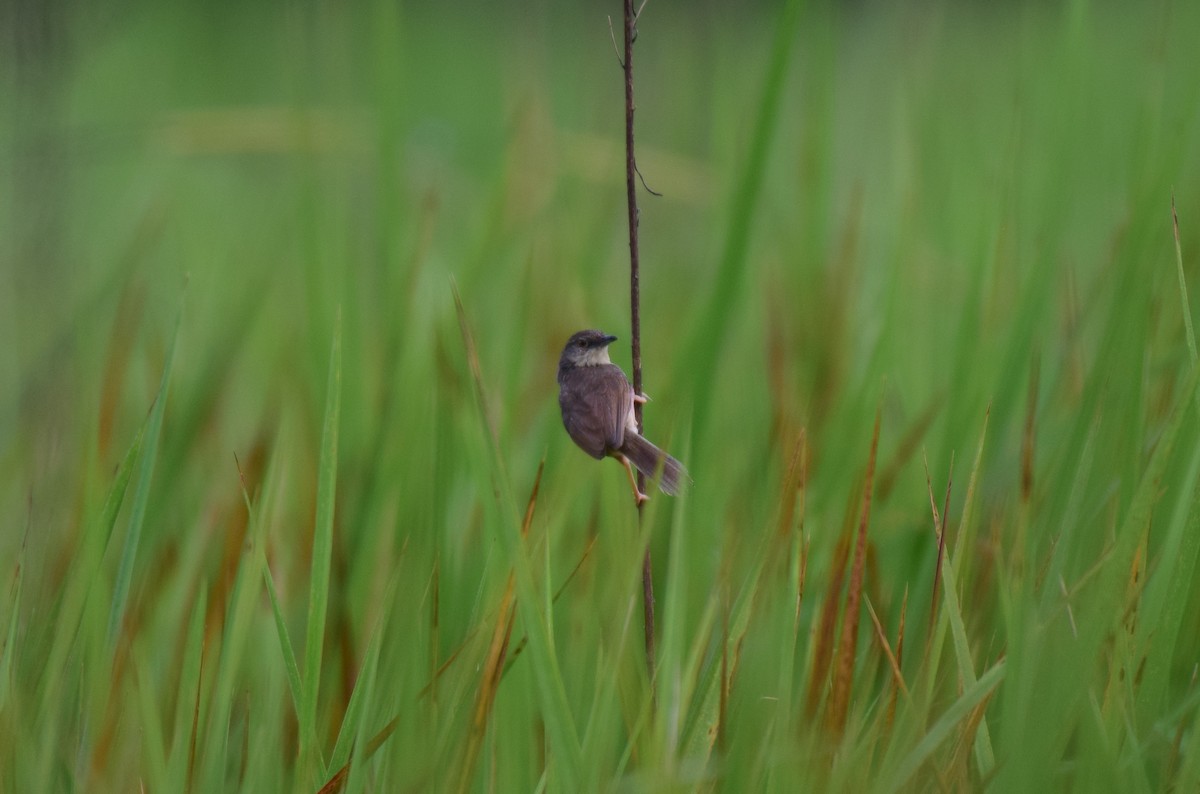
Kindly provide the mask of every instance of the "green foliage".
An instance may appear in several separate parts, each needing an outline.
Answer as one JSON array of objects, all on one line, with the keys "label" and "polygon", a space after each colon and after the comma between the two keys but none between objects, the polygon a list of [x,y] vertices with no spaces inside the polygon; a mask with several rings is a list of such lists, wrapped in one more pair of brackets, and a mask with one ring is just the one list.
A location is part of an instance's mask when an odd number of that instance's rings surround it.
[{"label": "green foliage", "polygon": [[[470,13],[389,3],[300,6],[133,3],[102,13],[78,7],[0,37],[0,477],[0,791],[274,790],[1191,791],[1200,787],[1198,568],[1200,553],[1200,396],[1190,297],[1200,281],[1200,85],[1192,62],[1200,9],[1194,4],[781,4],[768,8],[647,4],[637,40],[638,166],[661,198],[641,197],[642,308],[647,435],[686,461],[695,484],[679,499],[654,494],[639,525],[620,466],[581,455],[560,428],[553,368],[570,332],[598,326],[628,341],[622,85],[600,8],[477,5]],[[647,542],[655,563],[659,654],[653,683],[644,668],[640,571]]]}]

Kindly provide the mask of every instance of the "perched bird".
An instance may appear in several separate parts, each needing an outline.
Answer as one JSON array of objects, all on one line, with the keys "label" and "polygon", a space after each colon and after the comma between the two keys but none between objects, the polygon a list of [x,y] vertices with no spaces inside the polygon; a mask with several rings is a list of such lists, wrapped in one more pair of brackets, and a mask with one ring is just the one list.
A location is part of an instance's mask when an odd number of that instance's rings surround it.
[{"label": "perched bird", "polygon": [[626,469],[639,505],[650,497],[640,491],[633,473],[633,467],[649,478],[661,475],[660,489],[670,495],[675,495],[687,479],[687,471],[680,462],[644,438],[638,431],[634,413],[634,404],[647,402],[645,395],[637,395],[622,370],[610,361],[608,346],[618,338],[598,330],[582,330],[571,336],[561,354],[557,378],[560,388],[559,399],[564,426],[574,442],[587,453],[598,460],[610,455],[620,461]]}]

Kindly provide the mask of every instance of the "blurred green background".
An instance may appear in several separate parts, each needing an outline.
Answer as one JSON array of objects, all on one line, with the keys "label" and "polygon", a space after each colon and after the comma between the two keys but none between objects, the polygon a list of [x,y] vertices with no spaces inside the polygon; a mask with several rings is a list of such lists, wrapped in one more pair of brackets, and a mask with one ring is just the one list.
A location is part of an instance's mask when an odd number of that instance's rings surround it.
[{"label": "blurred green background", "polygon": [[[346,784],[354,790],[709,789],[994,787],[998,790],[1191,790],[1200,779],[1195,614],[1197,431],[1185,283],[1200,284],[1194,242],[1200,222],[1200,86],[1194,63],[1200,5],[1192,3],[647,3],[636,43],[637,162],[654,196],[639,189],[647,435],[686,461],[696,485],[681,499],[654,497],[640,535],[621,468],[580,454],[560,428],[554,374],[562,343],[584,326],[616,333],[615,361],[630,368],[622,77],[608,27],[615,3],[88,3],[9,0],[0,20],[0,642],[0,786],[7,790],[319,789],[355,753]],[[520,575],[508,671],[477,720],[490,640],[513,564]],[[643,540],[652,546],[660,605],[656,709],[643,670],[639,572]],[[847,727],[830,731],[837,680],[820,648],[835,624],[857,638]],[[954,564],[933,592],[938,547],[929,511],[953,476],[946,542]],[[860,523],[864,484],[873,496],[861,561],[838,553]],[[527,546],[513,543],[541,460],[545,465]],[[457,284],[482,376],[475,382],[451,287]],[[886,656],[905,635],[901,691]],[[893,647],[886,650],[858,600],[868,599]],[[395,732],[367,757],[368,741],[396,715]],[[866,475],[877,410],[881,419],[874,479]],[[1178,204],[1183,256],[1176,262],[1171,202]]]}]

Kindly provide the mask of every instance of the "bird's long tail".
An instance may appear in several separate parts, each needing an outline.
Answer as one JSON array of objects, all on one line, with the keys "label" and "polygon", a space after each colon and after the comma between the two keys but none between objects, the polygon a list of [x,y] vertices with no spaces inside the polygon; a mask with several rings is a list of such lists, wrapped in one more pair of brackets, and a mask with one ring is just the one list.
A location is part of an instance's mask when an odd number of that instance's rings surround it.
[{"label": "bird's long tail", "polygon": [[636,433],[626,432],[621,451],[641,473],[652,479],[661,472],[661,479],[659,483],[661,490],[669,495],[677,495],[684,486],[691,482],[686,468],[676,459]]}]

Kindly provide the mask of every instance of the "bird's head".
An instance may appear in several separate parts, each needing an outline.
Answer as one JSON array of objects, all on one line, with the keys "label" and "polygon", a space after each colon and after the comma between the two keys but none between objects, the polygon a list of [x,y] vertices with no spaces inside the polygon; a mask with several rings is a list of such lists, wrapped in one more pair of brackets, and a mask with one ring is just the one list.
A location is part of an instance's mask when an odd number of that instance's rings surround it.
[{"label": "bird's head", "polygon": [[607,347],[618,338],[599,330],[582,330],[572,335],[564,347],[559,364],[560,369],[603,365],[611,363]]}]

